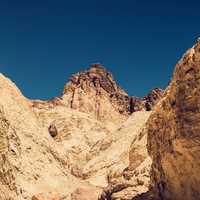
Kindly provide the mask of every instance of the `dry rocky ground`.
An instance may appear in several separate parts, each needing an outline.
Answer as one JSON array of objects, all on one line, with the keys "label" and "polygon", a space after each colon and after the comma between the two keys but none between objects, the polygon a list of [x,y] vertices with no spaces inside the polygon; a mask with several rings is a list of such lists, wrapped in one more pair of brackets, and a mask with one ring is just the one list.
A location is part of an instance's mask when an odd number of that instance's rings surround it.
[{"label": "dry rocky ground", "polygon": [[87,70],[73,75],[65,86],[62,96],[58,97],[48,101],[32,100],[25,98],[15,84],[3,75],[0,75],[0,200],[105,200],[196,200],[200,199],[200,164],[199,160],[200,144],[199,126],[200,100],[200,88],[199,84],[200,66],[200,41],[189,50],[177,64],[172,80],[165,92],[158,88],[154,89],[145,98],[132,97],[116,84],[111,74],[99,64],[94,64]]}]

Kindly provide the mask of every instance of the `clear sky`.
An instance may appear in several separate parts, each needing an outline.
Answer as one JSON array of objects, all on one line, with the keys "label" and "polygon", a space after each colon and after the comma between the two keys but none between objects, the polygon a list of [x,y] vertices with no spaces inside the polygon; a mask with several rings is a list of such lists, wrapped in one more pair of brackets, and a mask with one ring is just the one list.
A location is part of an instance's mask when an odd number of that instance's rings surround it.
[{"label": "clear sky", "polygon": [[47,99],[59,95],[62,91],[64,84],[68,79],[70,75],[85,68],[91,63],[100,62],[111,71],[120,85],[131,95],[143,96],[151,89],[155,87],[165,87],[170,79],[174,66],[186,49],[190,47],[200,35],[200,0],[128,0],[45,0],[6,0],[0,2],[0,71],[10,77],[18,86],[27,97],[34,98]]}]

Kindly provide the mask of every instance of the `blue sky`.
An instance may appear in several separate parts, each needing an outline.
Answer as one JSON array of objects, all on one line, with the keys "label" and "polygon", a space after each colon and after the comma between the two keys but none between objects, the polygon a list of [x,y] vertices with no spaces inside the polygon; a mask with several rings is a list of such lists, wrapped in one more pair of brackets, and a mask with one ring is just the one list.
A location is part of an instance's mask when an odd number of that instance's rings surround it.
[{"label": "blue sky", "polygon": [[28,0],[9,0],[0,2],[0,72],[4,73],[14,81],[22,91],[25,96],[32,98],[48,99],[59,95],[62,91],[64,84],[68,79],[71,74],[84,69],[92,63],[99,62],[112,72],[117,81],[130,95],[143,96],[151,89],[155,87],[165,87],[172,76],[172,72],[176,63],[186,49],[191,47],[200,34],[200,16],[199,11],[200,5],[200,1],[168,0],[169,1],[145,0],[78,0],[71,1],[65,0]]}]

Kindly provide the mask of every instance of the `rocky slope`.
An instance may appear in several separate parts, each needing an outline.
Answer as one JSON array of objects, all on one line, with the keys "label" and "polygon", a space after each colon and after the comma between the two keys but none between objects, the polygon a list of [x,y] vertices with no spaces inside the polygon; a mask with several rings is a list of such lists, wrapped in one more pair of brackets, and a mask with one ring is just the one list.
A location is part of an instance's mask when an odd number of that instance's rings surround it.
[{"label": "rocky slope", "polygon": [[199,160],[200,144],[199,130],[200,96],[199,78],[200,74],[200,40],[196,45],[190,49],[186,53],[176,66],[172,80],[163,96],[163,91],[158,88],[152,90],[145,98],[131,97],[117,85],[111,74],[99,64],[92,65],[88,70],[73,75],[65,86],[62,96],[48,101],[30,100],[24,97],[16,86],[8,79],[0,74],[0,200],[7,200],[105,200],[195,200],[200,199],[200,164]]},{"label": "rocky slope", "polygon": [[[70,82],[65,85],[64,91],[62,97],[57,97],[49,101],[31,100],[24,97],[14,83],[1,74],[0,77],[0,199],[3,200],[43,200],[58,200],[63,199],[70,200],[98,198],[103,188],[109,187],[110,182],[114,188],[122,178],[126,184],[131,185],[135,195],[146,190],[147,186],[134,190],[138,177],[143,174],[140,169],[144,159],[138,162],[136,168],[138,169],[137,178],[133,176],[133,181],[129,184],[124,177],[124,170],[128,165],[129,148],[133,140],[138,142],[141,130],[145,125],[150,113],[145,110],[151,110],[151,107],[161,98],[163,91],[158,89],[151,92],[147,97],[143,98],[129,97],[115,82],[112,76],[100,65],[93,65],[87,70],[77,74],[72,77]],[[141,144],[143,149],[146,145]]]},{"label": "rocky slope", "polygon": [[20,200],[23,199],[31,199],[31,196],[36,193],[52,191],[56,190],[62,195],[66,194],[65,188],[61,187],[65,185],[71,193],[77,186],[83,184],[76,177],[72,176],[65,164],[67,162],[67,158],[61,147],[59,146],[49,134],[47,130],[41,126],[27,99],[23,97],[20,92],[13,83],[1,75],[0,78],[0,95],[1,93],[0,103],[2,111],[1,120],[1,127],[2,135],[0,143],[2,147],[1,156],[1,163],[2,167],[1,178],[2,184],[7,187],[7,191],[1,194],[6,196],[1,199],[9,199],[8,194],[12,194],[17,197],[12,199]]},{"label": "rocky slope", "polygon": [[151,179],[153,188],[157,199],[168,200],[168,199],[179,200],[195,200],[200,199],[200,176],[199,178],[200,170],[200,129],[199,125],[200,115],[200,55],[200,40],[191,49],[190,48],[176,66],[173,78],[167,90],[163,99],[156,107],[147,124],[148,134],[148,150],[153,160],[152,174]]},{"label": "rocky slope", "polygon": [[[200,115],[200,84],[199,80],[200,74],[200,40],[193,47],[186,52],[181,60],[176,65],[172,80],[162,99],[155,107],[144,129],[141,133],[140,139],[148,140],[147,141],[148,152],[152,159],[151,176],[151,180],[148,193],[147,192],[132,199],[143,200],[195,200],[200,199],[200,177],[199,179],[200,167],[199,157],[200,147],[199,123]],[[147,159],[149,159],[146,151],[142,152],[143,148],[137,147],[137,141],[136,144],[132,145],[130,153],[130,163],[127,172],[129,176],[131,169],[137,167],[137,164]]]},{"label": "rocky slope", "polygon": [[[184,54],[183,58],[176,65],[172,80],[160,102],[154,108],[145,126],[133,141],[129,154],[129,166],[123,171],[123,179],[116,184],[111,183],[103,192],[100,199],[105,200],[113,199],[128,200],[196,200],[200,199],[200,177],[199,179],[200,169],[199,155],[200,149],[200,132],[199,128],[200,110],[200,84],[199,80],[200,74],[200,39],[196,44]],[[140,192],[144,190],[143,194],[138,195],[138,187]],[[135,180],[140,180],[134,185]],[[146,186],[141,188],[138,186]],[[128,182],[124,181],[125,178]],[[138,173],[138,167],[140,170]]]},{"label": "rocky slope", "polygon": [[[136,196],[142,193],[143,193],[147,192],[150,186],[150,171],[152,162],[151,159],[148,154],[146,146],[147,144],[147,130],[145,124],[138,131],[135,135],[130,146],[129,153],[128,151],[129,156],[127,156],[128,159],[126,164],[127,168],[122,168],[123,170],[118,176],[112,177],[112,174],[110,174],[111,178],[110,177],[109,185],[105,188],[104,189],[101,195],[100,200],[131,200]],[[126,131],[130,136],[132,135],[134,130],[127,127],[130,127],[128,126],[127,126],[124,131]],[[121,141],[120,139],[119,144]]]},{"label": "rocky slope", "polygon": [[107,124],[110,123],[114,125],[118,123],[124,122],[133,112],[145,110],[150,111],[153,107],[163,95],[163,90],[156,88],[143,98],[136,97],[130,96],[120,87],[117,84],[113,78],[112,74],[107,71],[101,64],[93,64],[86,70],[78,73],[70,77],[69,82],[65,85],[62,96],[47,102],[41,101],[33,101],[33,106],[37,108],[48,108],[54,107],[58,105],[63,105],[71,109],[90,114],[94,118]]}]

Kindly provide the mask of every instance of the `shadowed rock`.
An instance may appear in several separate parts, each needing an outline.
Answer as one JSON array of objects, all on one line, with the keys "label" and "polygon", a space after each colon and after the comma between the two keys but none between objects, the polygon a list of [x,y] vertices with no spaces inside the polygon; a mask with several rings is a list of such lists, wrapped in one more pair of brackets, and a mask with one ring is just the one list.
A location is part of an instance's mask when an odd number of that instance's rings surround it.
[{"label": "shadowed rock", "polygon": [[153,160],[151,182],[157,199],[164,200],[195,200],[200,199],[200,118],[200,41],[198,41],[196,45],[187,51],[186,53],[176,66],[172,80],[166,92],[164,97],[155,108],[153,113],[150,117],[147,124],[148,136],[148,150]]}]

